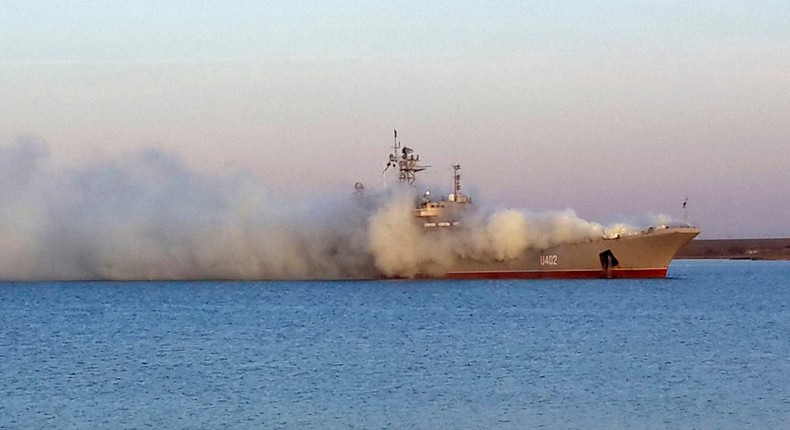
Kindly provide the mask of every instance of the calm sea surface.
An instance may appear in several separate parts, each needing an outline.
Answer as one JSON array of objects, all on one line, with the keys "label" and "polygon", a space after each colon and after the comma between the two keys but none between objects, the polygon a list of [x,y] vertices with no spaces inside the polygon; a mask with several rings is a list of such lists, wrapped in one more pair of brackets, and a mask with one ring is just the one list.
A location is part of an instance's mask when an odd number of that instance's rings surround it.
[{"label": "calm sea surface", "polygon": [[685,261],[672,264],[668,280],[537,281],[234,282],[0,283],[0,428],[142,428],[447,429],[612,428],[785,429],[790,421],[790,262]]}]

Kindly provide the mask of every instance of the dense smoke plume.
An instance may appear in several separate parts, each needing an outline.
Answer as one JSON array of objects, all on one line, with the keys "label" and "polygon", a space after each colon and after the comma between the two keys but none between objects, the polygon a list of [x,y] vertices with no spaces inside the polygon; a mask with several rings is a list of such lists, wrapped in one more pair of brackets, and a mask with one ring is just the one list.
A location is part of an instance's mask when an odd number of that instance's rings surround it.
[{"label": "dense smoke plume", "polygon": [[[441,274],[460,257],[488,261],[514,259],[526,248],[544,248],[561,243],[597,238],[612,233],[602,226],[579,219],[572,211],[536,215],[516,210],[475,210],[462,219],[462,228],[426,234],[412,219],[415,192],[411,187],[395,187],[361,196],[343,195],[338,198],[296,201],[274,193],[248,174],[209,176],[188,168],[178,157],[157,149],[146,149],[111,160],[96,161],[70,170],[53,171],[46,144],[33,138],[20,138],[0,147],[0,278],[8,280],[62,279],[328,279],[391,276],[410,277],[419,274]],[[629,227],[621,225],[613,227],[622,231]]]}]

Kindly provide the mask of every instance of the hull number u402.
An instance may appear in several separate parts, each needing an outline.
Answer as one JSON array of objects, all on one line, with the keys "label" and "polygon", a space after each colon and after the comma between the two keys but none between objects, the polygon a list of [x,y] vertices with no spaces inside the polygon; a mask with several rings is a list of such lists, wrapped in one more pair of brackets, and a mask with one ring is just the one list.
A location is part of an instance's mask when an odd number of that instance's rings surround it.
[{"label": "hull number u402", "polygon": [[556,266],[558,263],[558,256],[555,254],[541,254],[540,257],[540,265],[543,266]]}]

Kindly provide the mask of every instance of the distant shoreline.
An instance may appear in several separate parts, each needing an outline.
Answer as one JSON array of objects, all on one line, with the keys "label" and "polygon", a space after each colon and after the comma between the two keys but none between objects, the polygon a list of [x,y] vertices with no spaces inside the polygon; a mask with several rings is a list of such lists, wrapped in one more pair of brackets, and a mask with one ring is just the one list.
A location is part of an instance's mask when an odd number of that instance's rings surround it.
[{"label": "distant shoreline", "polygon": [[774,239],[732,239],[710,240],[694,240],[690,242],[679,251],[675,258],[680,259],[738,259],[761,260],[790,260],[790,238],[778,238]]}]

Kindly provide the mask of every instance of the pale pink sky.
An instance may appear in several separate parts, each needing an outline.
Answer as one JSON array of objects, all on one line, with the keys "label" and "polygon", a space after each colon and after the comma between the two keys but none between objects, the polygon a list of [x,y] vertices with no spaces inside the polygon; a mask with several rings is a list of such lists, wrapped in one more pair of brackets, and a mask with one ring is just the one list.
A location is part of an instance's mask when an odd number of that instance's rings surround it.
[{"label": "pale pink sky", "polygon": [[606,223],[664,213],[683,220],[682,201],[688,196],[690,221],[703,227],[703,238],[790,236],[790,6],[785,2],[645,2],[608,1],[585,7],[573,2],[483,2],[462,6],[456,2],[406,3],[332,1],[269,6],[246,2],[196,8],[191,2],[85,5],[62,8],[57,1],[14,6],[5,12],[0,32],[0,140],[7,142],[21,135],[35,135],[47,141],[56,164],[76,166],[98,156],[109,157],[143,147],[158,146],[177,153],[196,169],[217,173],[238,169],[251,170],[273,189],[349,193],[355,181],[377,184],[395,127],[404,143],[416,148],[434,168],[426,180],[450,186],[449,165],[460,162],[466,189],[482,203],[536,210],[573,208],[585,219]]}]

